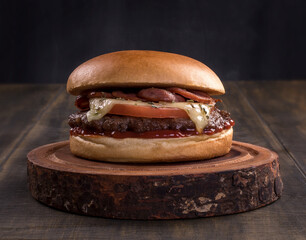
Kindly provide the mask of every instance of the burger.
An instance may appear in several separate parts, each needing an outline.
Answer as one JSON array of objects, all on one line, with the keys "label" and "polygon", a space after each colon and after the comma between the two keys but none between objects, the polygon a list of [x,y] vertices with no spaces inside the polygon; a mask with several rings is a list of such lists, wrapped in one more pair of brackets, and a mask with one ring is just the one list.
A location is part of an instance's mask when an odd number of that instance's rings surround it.
[{"label": "burger", "polygon": [[218,77],[212,70],[202,63],[189,57],[171,53],[154,51],[130,50],[110,53],[93,58],[82,64],[73,71],[69,77],[67,84],[67,92],[76,96],[75,104],[79,111],[69,116],[70,134],[70,149],[73,154],[80,157],[93,160],[113,162],[147,163],[158,162],[174,162],[200,160],[208,159],[227,154],[231,149],[234,122],[228,112],[220,110],[216,107],[216,103],[221,100],[210,97],[226,93],[223,85]]}]

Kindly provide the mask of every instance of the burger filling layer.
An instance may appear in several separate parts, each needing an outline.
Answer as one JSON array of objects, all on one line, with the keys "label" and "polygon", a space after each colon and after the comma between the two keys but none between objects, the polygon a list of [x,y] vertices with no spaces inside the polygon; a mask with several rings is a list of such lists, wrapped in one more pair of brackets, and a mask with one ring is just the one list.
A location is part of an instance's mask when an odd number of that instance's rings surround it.
[{"label": "burger filling layer", "polygon": [[183,137],[201,134],[206,134],[211,135],[234,126],[234,121],[230,118],[230,114],[225,111],[220,110],[214,106],[216,101],[209,96],[196,92],[203,100],[200,99],[201,102],[196,102],[192,99],[186,99],[186,95],[194,97],[186,90],[175,88],[175,92],[183,95],[176,95],[173,100],[165,98],[169,96],[164,94],[165,89],[158,89],[161,99],[156,99],[161,101],[155,102],[149,101],[148,97],[155,98],[155,88],[151,88],[141,95],[142,99],[135,98],[132,94],[124,94],[125,99],[121,98],[122,94],[115,98],[108,93],[100,92],[92,92],[77,98],[76,105],[83,111],[69,115],[69,123],[72,135],[97,135],[108,136],[120,138],[131,137],[140,137],[145,138],[160,137],[164,138],[173,137]]},{"label": "burger filling layer", "polygon": [[[78,113],[72,114],[69,117],[69,124],[71,127],[71,134],[79,135],[81,134],[88,135],[103,135],[117,137],[122,137],[126,136],[133,137],[148,137],[152,136],[159,137],[182,137],[200,134],[196,129],[196,125],[191,119],[185,118],[147,118],[124,116],[114,115],[108,114],[97,120],[88,121],[87,112],[82,112]],[[234,123],[230,116],[230,114],[215,107],[213,107],[210,112],[207,125],[206,125],[201,133],[211,135],[225,129],[229,129]]]}]

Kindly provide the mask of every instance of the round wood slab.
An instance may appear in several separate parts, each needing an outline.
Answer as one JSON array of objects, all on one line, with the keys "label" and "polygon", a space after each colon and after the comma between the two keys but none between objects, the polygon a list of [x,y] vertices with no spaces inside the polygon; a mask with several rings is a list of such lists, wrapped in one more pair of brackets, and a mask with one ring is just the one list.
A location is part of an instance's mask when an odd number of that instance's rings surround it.
[{"label": "round wood slab", "polygon": [[134,164],[112,163],[91,161],[77,157],[71,154],[68,141],[41,146],[31,151],[28,155],[28,180],[30,192],[35,199],[49,206],[66,211],[81,214],[111,218],[132,219],[170,219],[203,217],[237,213],[252,210],[266,205],[278,199],[281,195],[283,186],[279,171],[279,163],[277,154],[265,148],[245,143],[234,141],[231,151],[227,155],[209,160],[175,163],[151,164]]}]

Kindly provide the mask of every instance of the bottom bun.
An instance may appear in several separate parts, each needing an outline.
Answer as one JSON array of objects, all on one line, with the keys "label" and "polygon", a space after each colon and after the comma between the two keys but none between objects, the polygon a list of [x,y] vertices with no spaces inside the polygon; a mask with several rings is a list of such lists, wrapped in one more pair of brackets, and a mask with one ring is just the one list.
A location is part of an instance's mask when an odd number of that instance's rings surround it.
[{"label": "bottom bun", "polygon": [[227,154],[230,150],[232,142],[233,129],[232,128],[213,135],[206,135],[177,138],[157,138],[153,139],[127,138],[120,139],[116,138],[101,136],[70,136],[70,148],[72,153],[77,156],[89,159],[101,161],[116,162],[144,163],[161,162],[175,162],[207,159]]}]

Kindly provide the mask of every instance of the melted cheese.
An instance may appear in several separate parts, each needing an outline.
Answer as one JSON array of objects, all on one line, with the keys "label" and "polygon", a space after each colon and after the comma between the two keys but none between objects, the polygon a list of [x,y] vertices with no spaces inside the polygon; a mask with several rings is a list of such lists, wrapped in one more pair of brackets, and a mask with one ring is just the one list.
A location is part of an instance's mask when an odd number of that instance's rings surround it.
[{"label": "melted cheese", "polygon": [[178,102],[170,103],[166,102],[152,103],[137,101],[118,99],[94,98],[90,99],[90,109],[87,113],[87,118],[89,122],[95,120],[99,120],[111,110],[115,104],[120,104],[140,106],[148,106],[156,108],[162,107],[165,108],[178,108],[184,110],[195,124],[197,131],[201,133],[205,127],[208,123],[209,116],[212,105],[202,104],[204,103],[184,102]]}]

